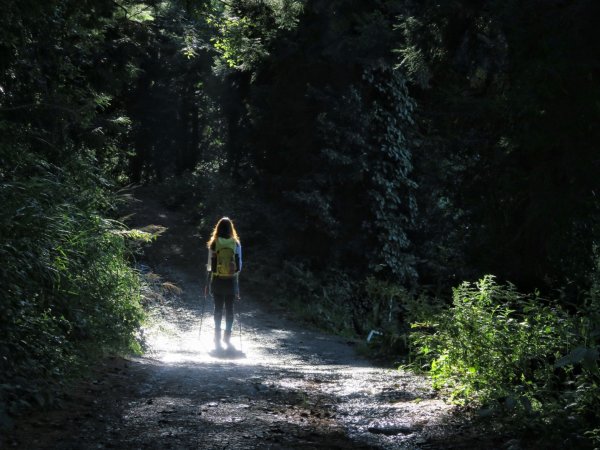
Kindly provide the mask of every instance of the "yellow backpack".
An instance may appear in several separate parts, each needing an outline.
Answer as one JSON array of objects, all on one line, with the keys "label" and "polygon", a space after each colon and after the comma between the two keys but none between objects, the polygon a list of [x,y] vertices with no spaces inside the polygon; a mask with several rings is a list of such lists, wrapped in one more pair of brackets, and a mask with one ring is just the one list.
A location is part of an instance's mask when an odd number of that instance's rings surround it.
[{"label": "yellow backpack", "polygon": [[213,271],[213,276],[220,278],[231,278],[235,276],[237,269],[235,257],[236,241],[231,238],[227,239],[223,238],[217,238],[215,243],[216,263],[216,270]]}]

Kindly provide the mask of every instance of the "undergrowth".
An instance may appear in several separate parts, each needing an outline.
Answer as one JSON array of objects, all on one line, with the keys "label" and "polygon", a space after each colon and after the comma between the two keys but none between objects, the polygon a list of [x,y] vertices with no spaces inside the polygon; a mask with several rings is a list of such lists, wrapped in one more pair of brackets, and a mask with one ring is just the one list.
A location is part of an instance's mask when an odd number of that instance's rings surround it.
[{"label": "undergrowth", "polygon": [[3,206],[0,222],[0,234],[3,238],[0,244],[0,330],[0,425],[9,426],[13,417],[34,406],[45,407],[55,402],[62,386],[94,359],[107,353],[140,351],[135,335],[143,315],[140,299],[138,274],[130,267],[127,231],[118,223],[106,218],[106,213],[113,201],[106,188],[107,183],[92,170],[93,162],[80,158],[74,158],[59,168],[39,158],[9,151],[1,159],[13,162],[12,172],[4,172],[0,184],[0,202]]},{"label": "undergrowth", "polygon": [[411,335],[411,340],[415,366],[428,368],[435,388],[447,390],[452,401],[478,407],[480,415],[514,419],[513,426],[525,430],[543,430],[546,437],[566,436],[576,430],[580,433],[575,437],[579,445],[599,443],[597,425],[600,421],[600,379],[598,347],[600,335],[600,299],[595,291],[590,292],[585,306],[575,313],[568,312],[556,302],[541,298],[536,295],[522,295],[512,284],[502,285],[497,283],[493,276],[487,276],[475,283],[464,282],[453,291],[453,305],[441,314],[431,317],[429,321],[412,324],[415,330]]}]

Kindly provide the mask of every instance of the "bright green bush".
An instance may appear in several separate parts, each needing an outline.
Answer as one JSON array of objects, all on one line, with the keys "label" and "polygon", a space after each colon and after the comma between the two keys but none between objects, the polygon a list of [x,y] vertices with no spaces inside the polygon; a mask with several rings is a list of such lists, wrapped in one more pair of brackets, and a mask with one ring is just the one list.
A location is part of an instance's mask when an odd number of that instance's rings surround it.
[{"label": "bright green bush", "polygon": [[598,369],[598,319],[600,311],[597,297],[592,296],[587,307],[576,314],[570,314],[555,303],[538,297],[519,294],[513,285],[500,285],[489,275],[473,284],[466,282],[454,289],[452,307],[429,323],[414,324],[415,329],[427,324],[435,333],[416,332],[411,336],[417,361],[428,364],[435,388],[449,388],[452,398],[462,403],[473,402],[495,409],[534,415],[545,420],[563,420],[566,414],[586,428],[599,419],[600,391],[600,373]]},{"label": "bright green bush", "polygon": [[106,194],[89,161],[74,159],[60,169],[33,157],[4,153],[5,160],[12,160],[16,169],[0,178],[0,203],[4,206],[0,218],[0,298],[0,330],[0,417],[2,421],[35,403],[44,406],[52,401],[57,385],[80,369],[82,363],[106,352],[138,349],[134,334],[143,315],[139,302],[139,281],[137,273],[128,266],[128,251],[121,225],[102,217],[110,199]]}]

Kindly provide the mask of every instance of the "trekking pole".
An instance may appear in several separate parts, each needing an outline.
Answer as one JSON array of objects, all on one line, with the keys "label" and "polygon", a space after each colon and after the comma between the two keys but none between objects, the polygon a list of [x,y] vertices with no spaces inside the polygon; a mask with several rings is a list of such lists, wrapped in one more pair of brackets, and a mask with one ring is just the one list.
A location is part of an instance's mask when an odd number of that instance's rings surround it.
[{"label": "trekking pole", "polygon": [[202,328],[203,318],[205,310],[206,300],[207,302],[208,282],[208,270],[207,273],[205,282],[204,293],[202,304],[200,321],[199,334],[199,338],[201,338],[201,334]]},{"label": "trekking pole", "polygon": [[[238,316],[239,332],[240,348],[240,352],[242,352],[242,328],[241,317],[241,313],[237,307],[238,311]],[[235,284],[236,282],[236,289],[237,293],[238,305],[241,301],[241,298],[239,288],[239,277],[236,277]]]},{"label": "trekking pole", "polygon": [[238,310],[237,317],[239,329],[239,334],[240,348],[240,352],[244,351],[243,350],[242,341],[242,326],[240,318],[241,318],[241,314]]}]

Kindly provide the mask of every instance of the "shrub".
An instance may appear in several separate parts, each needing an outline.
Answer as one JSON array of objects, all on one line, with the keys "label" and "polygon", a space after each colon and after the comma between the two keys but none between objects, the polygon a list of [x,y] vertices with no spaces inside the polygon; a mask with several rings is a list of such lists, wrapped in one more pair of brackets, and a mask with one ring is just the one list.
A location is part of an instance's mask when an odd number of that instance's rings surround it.
[{"label": "shrub", "polygon": [[[7,422],[9,416],[20,412],[34,403],[44,406],[53,401],[57,386],[82,367],[82,363],[106,352],[138,349],[134,334],[143,315],[139,302],[139,277],[129,266],[125,233],[119,224],[103,217],[101,213],[111,202],[95,175],[91,163],[83,160],[74,160],[60,169],[33,157],[21,161],[23,172],[8,174],[0,181],[0,203],[4,206],[0,221],[0,259],[2,263],[0,270],[0,327],[3,331],[0,340],[0,420]],[[87,174],[79,179],[78,173]]]},{"label": "shrub", "polygon": [[584,428],[598,420],[600,373],[598,369],[598,302],[596,297],[591,298],[586,308],[572,315],[556,304],[533,295],[521,295],[512,284],[500,285],[489,275],[475,283],[464,282],[453,291],[453,306],[428,325],[434,328],[435,333],[416,332],[411,336],[416,360],[428,364],[435,388],[449,388],[452,398],[462,403],[473,403],[514,413],[529,414],[547,421],[562,423],[567,414]]}]

